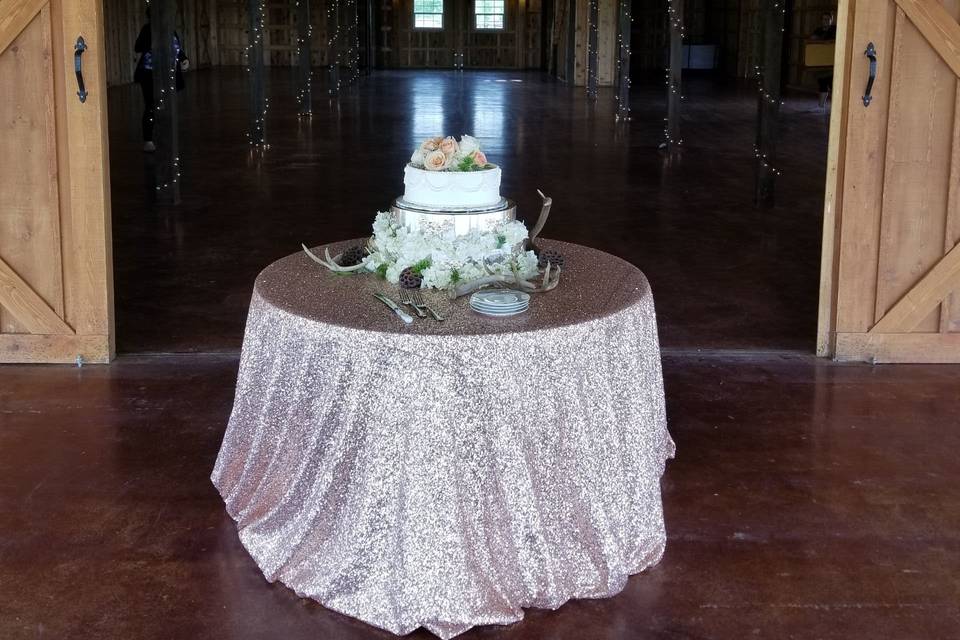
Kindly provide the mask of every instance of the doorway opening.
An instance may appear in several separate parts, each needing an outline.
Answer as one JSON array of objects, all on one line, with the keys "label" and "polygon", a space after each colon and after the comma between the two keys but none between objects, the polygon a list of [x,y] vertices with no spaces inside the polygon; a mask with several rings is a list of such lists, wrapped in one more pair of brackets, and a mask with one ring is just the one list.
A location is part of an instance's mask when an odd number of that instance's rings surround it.
[{"label": "doorway opening", "polygon": [[[588,16],[579,4],[556,0],[492,3],[481,8],[502,16],[502,28],[477,28],[479,2],[440,2],[442,27],[416,27],[417,13],[436,13],[436,3],[357,3],[357,12],[341,19],[358,56],[356,66],[322,46],[332,27],[316,19],[312,34],[312,116],[299,116],[296,15],[291,8],[269,5],[264,20],[267,149],[248,144],[250,72],[244,58],[247,3],[182,1],[176,19],[188,53],[196,62],[179,97],[181,202],[173,207],[154,202],[151,161],[139,141],[140,97],[131,80],[129,39],[140,26],[140,2],[110,0],[105,13],[117,60],[108,60],[112,189],[118,350],[122,353],[238,351],[253,281],[261,268],[301,246],[369,235],[372,217],[402,191],[402,169],[416,143],[430,135],[476,135],[504,171],[503,192],[519,202],[518,216],[528,221],[539,211],[538,187],[555,200],[545,235],[602,249],[638,265],[650,279],[656,300],[661,343],[665,349],[791,350],[812,353],[816,343],[821,231],[830,105],[819,106],[818,80],[830,71],[797,57],[836,2],[793,2],[785,7],[782,64],[783,94],[778,127],[775,198],[771,207],[756,206],[758,84],[755,72],[760,2],[705,1],[685,3],[680,142],[676,153],[664,149],[670,34],[669,5],[663,0],[635,0],[631,5],[630,120],[618,119],[615,40],[604,41],[596,98],[586,95]],[[615,31],[617,2],[598,2],[600,23]],[[343,85],[334,95],[329,66],[337,65]],[[311,2],[313,16],[326,16],[322,0]]]}]

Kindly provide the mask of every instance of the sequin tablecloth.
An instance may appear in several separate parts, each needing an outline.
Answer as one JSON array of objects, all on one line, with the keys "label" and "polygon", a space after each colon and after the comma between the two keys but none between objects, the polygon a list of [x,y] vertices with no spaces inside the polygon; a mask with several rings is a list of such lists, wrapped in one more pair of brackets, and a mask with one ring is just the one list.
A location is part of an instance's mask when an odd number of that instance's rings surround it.
[{"label": "sequin tablecloth", "polygon": [[[630,576],[659,561],[666,545],[659,480],[675,448],[666,428],[661,368],[653,301],[646,278],[636,267],[608,254],[572,244],[542,241],[565,256],[566,264],[558,289],[533,297],[529,313],[497,320],[473,313],[462,298],[451,305],[446,323],[425,319],[406,326],[369,294],[379,290],[396,297],[396,289],[374,276],[337,276],[297,253],[268,266],[256,280],[244,341],[234,407],[212,477],[238,527],[240,539],[266,577],[328,607],[399,635],[422,626],[446,639],[477,625],[506,624],[522,619],[524,607],[557,608],[571,598],[600,598],[619,593]],[[334,254],[353,242],[330,246]]]}]

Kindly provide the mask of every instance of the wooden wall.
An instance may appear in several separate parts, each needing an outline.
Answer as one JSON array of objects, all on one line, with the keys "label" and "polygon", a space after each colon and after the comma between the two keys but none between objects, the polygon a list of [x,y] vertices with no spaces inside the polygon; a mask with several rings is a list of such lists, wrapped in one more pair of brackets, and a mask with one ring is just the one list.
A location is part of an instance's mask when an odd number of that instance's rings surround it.
[{"label": "wooden wall", "polygon": [[785,38],[787,50],[787,63],[785,81],[790,86],[812,89],[817,88],[817,77],[822,74],[831,72],[827,70],[804,70],[800,67],[801,62],[802,44],[820,26],[823,13],[831,13],[836,16],[838,4],[837,0],[795,0],[789,15],[789,28]]},{"label": "wooden wall", "polygon": [[[223,65],[244,65],[248,34],[247,0],[177,0],[176,24],[193,69]],[[132,82],[133,74],[138,56],[134,52],[134,42],[145,21],[145,0],[104,0],[107,43],[107,77],[110,85]],[[265,7],[265,64],[269,66],[294,66],[297,61],[296,27],[293,3],[289,0],[269,0]],[[324,66],[328,64],[325,0],[309,0],[311,4],[312,42],[312,62],[314,66]]]},{"label": "wooden wall", "polygon": [[[146,2],[142,0],[103,0],[105,28],[106,62],[108,86],[132,82],[138,56],[134,51],[134,44],[141,28],[146,22]],[[217,64],[215,22],[215,0],[176,0],[176,28],[194,69]]]},{"label": "wooden wall", "polygon": [[[293,1],[288,0],[268,0],[265,5],[264,38],[265,66],[293,66],[297,64],[297,31]],[[212,0],[216,6],[219,53],[219,65],[244,65],[248,34],[247,0]],[[325,66],[329,64],[327,43],[326,0],[307,0],[310,2],[312,31],[311,50],[313,66]],[[342,22],[346,22],[348,17],[344,12]]]},{"label": "wooden wall", "polygon": [[444,28],[440,30],[418,30],[413,28],[413,0],[384,0],[380,6],[379,19],[381,34],[379,62],[384,68],[455,68],[461,65],[465,68],[486,68],[537,69],[541,68],[541,20],[542,0],[505,0],[505,29],[494,32],[474,30],[473,3],[462,0],[444,0]]},{"label": "wooden wall", "polygon": [[[800,66],[801,60],[802,43],[821,23],[821,17],[824,12],[836,13],[838,4],[836,0],[794,0],[788,7],[787,21],[788,31],[784,36],[785,45],[784,82],[791,87],[812,90],[817,89],[817,78],[824,70],[812,70],[802,71]],[[761,41],[761,23],[760,0],[742,0],[740,11],[740,43],[736,75],[747,78],[752,77]]]}]

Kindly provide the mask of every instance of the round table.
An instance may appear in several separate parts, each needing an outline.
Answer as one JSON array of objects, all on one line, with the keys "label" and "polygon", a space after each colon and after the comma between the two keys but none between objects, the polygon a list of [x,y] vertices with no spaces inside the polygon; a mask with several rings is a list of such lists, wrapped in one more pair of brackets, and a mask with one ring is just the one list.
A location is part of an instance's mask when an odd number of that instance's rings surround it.
[{"label": "round table", "polygon": [[[674,447],[666,427],[661,367],[653,301],[647,280],[639,270],[617,257],[577,245],[543,240],[542,246],[562,252],[566,262],[558,289],[533,296],[529,312],[509,318],[489,318],[471,311],[465,297],[448,304],[446,322],[422,318],[407,326],[370,294],[379,290],[397,300],[397,289],[372,274],[347,276],[332,274],[300,252],[269,265],[256,280],[245,335],[234,407],[212,477],[239,529],[240,540],[266,576],[327,607],[400,635],[422,626],[446,639],[477,625],[510,623],[523,618],[523,607],[557,608],[571,598],[607,598],[623,589],[628,577],[659,561],[666,546],[659,481]],[[329,245],[332,255],[360,240]],[[430,298],[441,305],[443,293]]]}]

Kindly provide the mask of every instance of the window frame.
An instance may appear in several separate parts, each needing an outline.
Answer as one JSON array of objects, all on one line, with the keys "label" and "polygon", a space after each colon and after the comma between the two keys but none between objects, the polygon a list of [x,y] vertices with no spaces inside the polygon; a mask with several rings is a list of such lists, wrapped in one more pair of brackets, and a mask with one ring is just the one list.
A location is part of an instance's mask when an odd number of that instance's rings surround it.
[{"label": "window frame", "polygon": [[[413,0],[412,4],[412,29],[416,31],[428,31],[438,32],[443,31],[446,25],[446,11],[445,0],[441,0],[439,13],[431,12],[417,11],[417,0]],[[417,26],[417,15],[440,16],[440,26]]]},{"label": "window frame", "polygon": [[[485,12],[481,13],[477,13],[477,4],[478,0],[474,0],[471,4],[471,31],[482,33],[499,33],[507,31],[507,1],[503,0],[503,11],[500,13],[489,13]],[[502,25],[499,27],[478,27],[477,20],[479,15],[483,15],[494,16],[498,15],[502,16]]]}]

